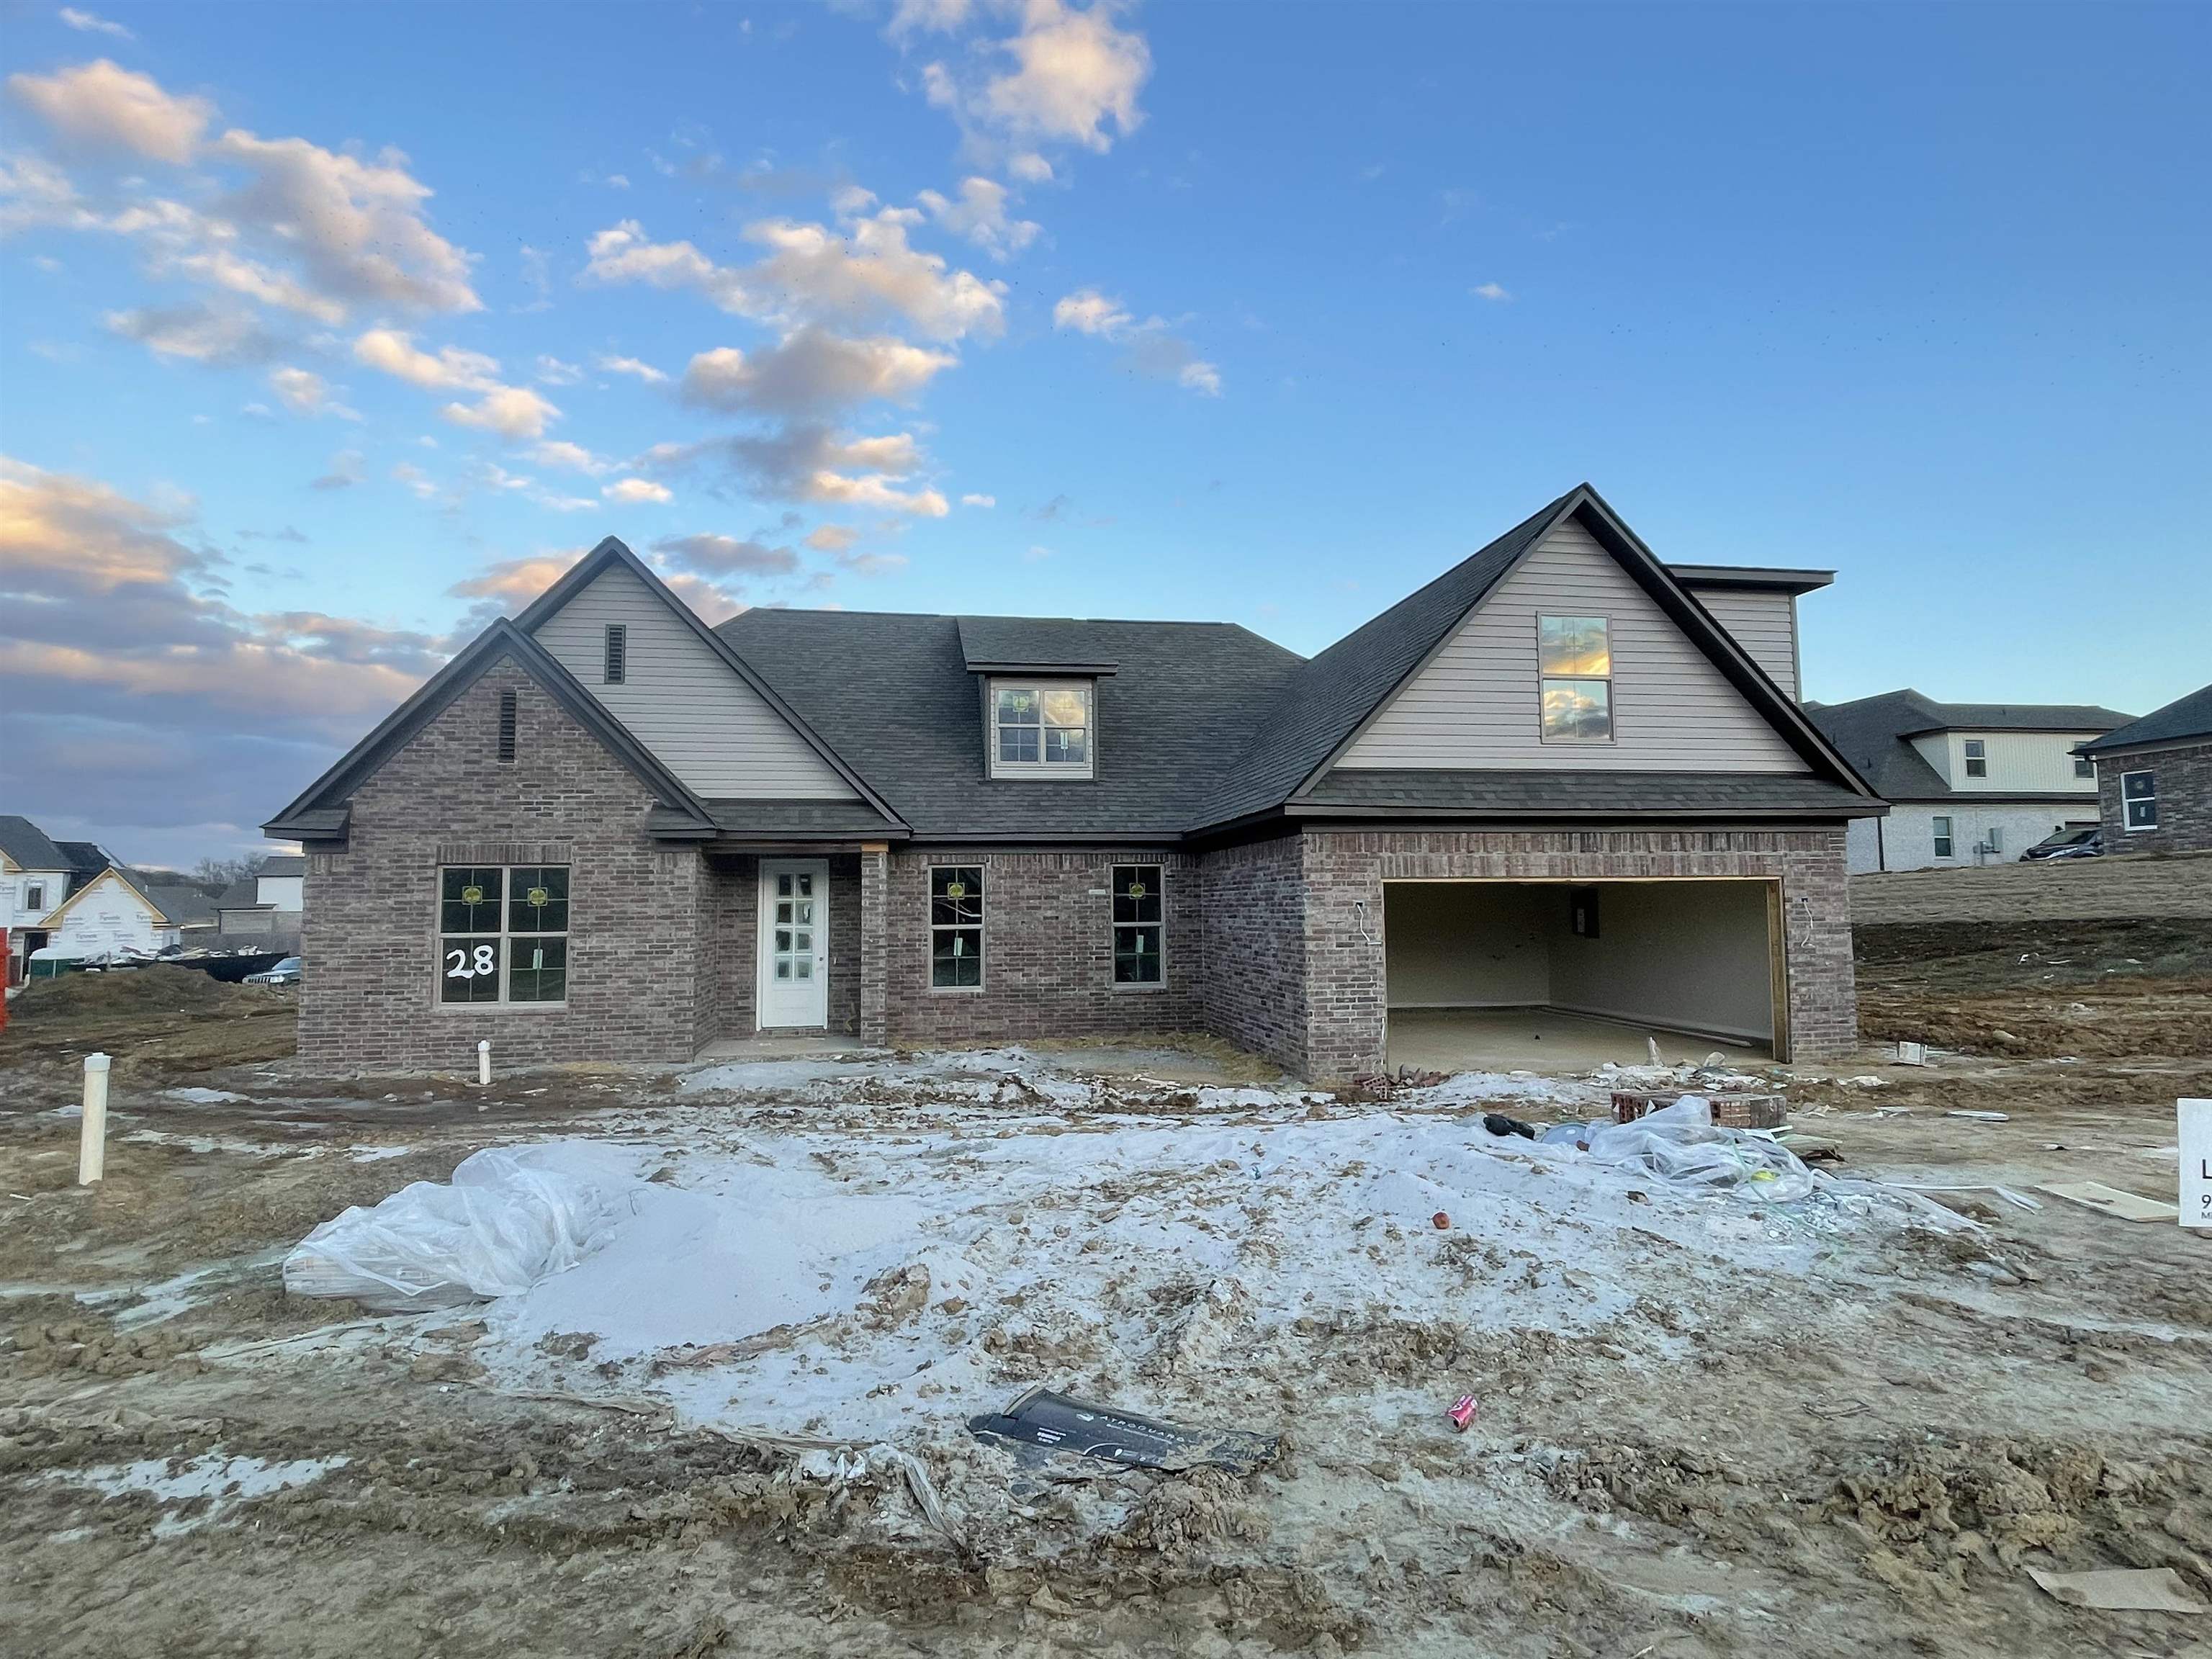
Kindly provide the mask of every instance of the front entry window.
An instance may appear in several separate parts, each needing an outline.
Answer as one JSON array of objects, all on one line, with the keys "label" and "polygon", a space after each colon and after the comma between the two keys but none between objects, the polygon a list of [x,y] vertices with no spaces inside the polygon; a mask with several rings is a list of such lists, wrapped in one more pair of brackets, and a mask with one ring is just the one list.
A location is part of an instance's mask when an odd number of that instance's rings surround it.
[{"label": "front entry window", "polygon": [[816,899],[814,874],[810,871],[780,872],[775,878],[772,975],[779,982],[809,982],[815,977]]}]

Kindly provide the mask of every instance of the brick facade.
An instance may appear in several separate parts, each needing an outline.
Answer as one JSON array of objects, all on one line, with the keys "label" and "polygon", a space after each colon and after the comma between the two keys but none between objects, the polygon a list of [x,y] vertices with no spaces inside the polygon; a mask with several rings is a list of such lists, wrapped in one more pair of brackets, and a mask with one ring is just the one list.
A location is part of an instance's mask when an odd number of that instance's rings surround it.
[{"label": "brick facade", "polygon": [[1304,883],[1302,839],[1293,835],[1208,852],[1200,860],[1206,902],[1201,922],[1204,1029],[1237,1046],[1297,1069],[1304,1063],[1307,954],[1304,943]]},{"label": "brick facade", "polygon": [[[2105,850],[2109,853],[2166,853],[2212,848],[2212,741],[2098,759],[2097,767]],[[2146,771],[2154,774],[2159,823],[2155,830],[2127,832],[2122,811],[2122,775]]]},{"label": "brick facade", "polygon": [[[1133,848],[1020,851],[951,847],[900,848],[889,854],[884,930],[886,1022],[889,1042],[908,1046],[1200,1030],[1204,888],[1199,865],[1188,854]],[[940,864],[982,867],[984,874],[984,969],[980,990],[935,990],[929,984],[929,869]],[[1158,986],[1116,986],[1113,980],[1110,872],[1116,863],[1163,866],[1164,981]]]},{"label": "brick facade", "polygon": [[[657,844],[643,834],[651,794],[527,676],[503,659],[495,664],[356,790],[345,850],[311,852],[306,878],[298,1053],[307,1064],[331,1068],[473,1070],[478,1039],[491,1041],[495,1064],[520,1065],[571,1060],[664,1060],[693,1053],[720,1017],[703,946],[713,911],[707,864],[694,848]],[[441,1005],[437,882],[442,864],[540,864],[570,866],[569,992],[565,1006]],[[496,759],[499,693],[517,692],[516,759]]]},{"label": "brick facade", "polygon": [[[1382,1064],[1386,1024],[1383,884],[1396,879],[1479,878],[1588,882],[1638,878],[1757,877],[1779,881],[1785,921],[1790,1024],[1797,1058],[1820,1058],[1855,1046],[1856,1018],[1842,828],[1817,830],[1465,831],[1322,829],[1196,854],[1130,846],[1073,848],[877,848],[829,854],[829,1027],[870,1043],[921,1046],[1207,1030],[1313,1079],[1337,1079]],[[759,861],[649,838],[650,793],[522,672],[500,660],[356,789],[346,845],[308,858],[299,1053],[308,1064],[331,1069],[471,1069],[480,1037],[504,1066],[565,1060],[683,1061],[709,1041],[754,1032]],[[568,1002],[561,1006],[440,1005],[437,884],[441,864],[566,864],[572,871]],[[984,986],[972,992],[930,986],[929,870],[939,863],[981,866],[985,878]],[[1163,866],[1164,982],[1156,988],[1115,985],[1110,868],[1133,862]],[[2201,750],[2160,757],[2161,821],[2189,787],[2212,787],[2212,763]],[[498,696],[511,689],[519,698],[516,759],[495,758]]]}]

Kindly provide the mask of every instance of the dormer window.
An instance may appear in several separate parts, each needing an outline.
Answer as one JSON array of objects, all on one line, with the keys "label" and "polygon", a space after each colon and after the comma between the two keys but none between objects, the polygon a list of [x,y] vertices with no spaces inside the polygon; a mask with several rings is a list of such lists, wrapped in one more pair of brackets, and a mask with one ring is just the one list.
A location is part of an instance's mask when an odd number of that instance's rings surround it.
[{"label": "dormer window", "polygon": [[1094,689],[1087,680],[999,680],[991,682],[991,775],[994,777],[1042,777],[1087,779],[1093,775]]}]

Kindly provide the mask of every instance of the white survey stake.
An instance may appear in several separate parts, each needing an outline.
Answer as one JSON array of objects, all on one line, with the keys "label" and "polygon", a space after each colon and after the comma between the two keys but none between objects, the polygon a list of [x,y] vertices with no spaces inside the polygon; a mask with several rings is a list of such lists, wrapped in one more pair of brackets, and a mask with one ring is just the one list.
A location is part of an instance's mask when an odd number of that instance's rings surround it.
[{"label": "white survey stake", "polygon": [[2185,1226],[2212,1229],[2212,1099],[2186,1098],[2177,1100],[2179,1163],[2179,1222]]}]

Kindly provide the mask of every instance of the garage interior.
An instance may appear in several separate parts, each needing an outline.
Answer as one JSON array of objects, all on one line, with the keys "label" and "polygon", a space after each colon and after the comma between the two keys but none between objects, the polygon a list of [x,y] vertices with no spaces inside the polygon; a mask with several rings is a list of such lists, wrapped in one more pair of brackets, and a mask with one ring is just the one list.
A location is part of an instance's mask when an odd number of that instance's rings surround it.
[{"label": "garage interior", "polygon": [[1779,930],[1779,885],[1770,879],[1664,879],[1578,883],[1480,880],[1395,882],[1384,885],[1388,1063],[1432,1071],[1590,1068],[1602,1063],[1646,1064],[1654,1037],[1670,1062],[1718,1050],[1741,1062],[1787,1058],[1788,1039]]}]

